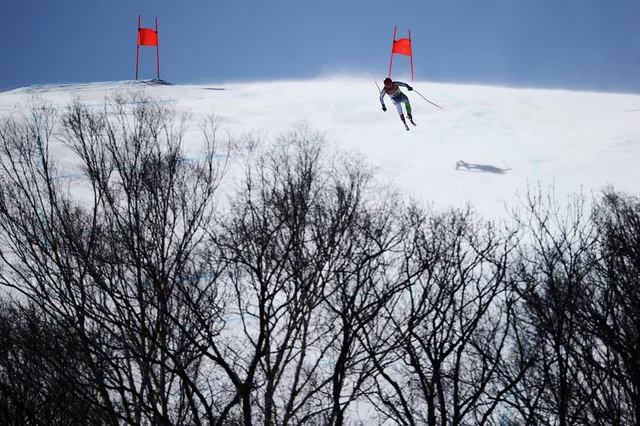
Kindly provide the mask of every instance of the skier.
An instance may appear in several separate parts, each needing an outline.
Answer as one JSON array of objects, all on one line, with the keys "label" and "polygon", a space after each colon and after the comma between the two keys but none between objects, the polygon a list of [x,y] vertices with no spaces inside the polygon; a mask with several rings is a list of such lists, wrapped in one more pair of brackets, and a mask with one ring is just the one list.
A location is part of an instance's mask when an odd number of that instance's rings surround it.
[{"label": "skier", "polygon": [[400,86],[406,87],[408,91],[413,91],[412,87],[406,83],[399,81],[394,81],[388,77],[384,81],[384,87],[380,93],[379,99],[382,106],[382,110],[386,112],[387,109],[384,102],[384,98],[385,94],[389,96],[396,107],[401,120],[404,125],[406,130],[410,130],[406,123],[402,108],[402,103],[404,103],[408,118],[412,125],[416,126],[412,119],[411,106],[410,102],[407,96],[400,90]]}]

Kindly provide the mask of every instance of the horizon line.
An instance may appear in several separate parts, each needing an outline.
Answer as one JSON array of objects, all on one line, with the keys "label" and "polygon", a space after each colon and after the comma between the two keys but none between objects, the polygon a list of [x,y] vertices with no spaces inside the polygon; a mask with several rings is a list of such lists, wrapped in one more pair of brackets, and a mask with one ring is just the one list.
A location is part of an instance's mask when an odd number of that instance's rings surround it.
[{"label": "horizon line", "polygon": [[[57,85],[64,90],[64,86],[115,85],[120,84],[145,84],[153,86],[159,85],[176,86],[191,86],[195,87],[221,85],[233,86],[243,84],[274,84],[326,82],[335,81],[362,81],[371,78],[373,82],[377,82],[374,76],[364,73],[339,73],[333,74],[325,74],[313,77],[288,78],[276,79],[256,79],[226,80],[206,82],[179,82],[175,83],[162,79],[155,78],[151,79],[141,79],[107,80],[65,81],[46,83],[36,83],[17,87],[0,92],[1,95],[20,90],[55,89]],[[494,83],[446,80],[430,80],[403,78],[409,76],[397,76],[394,80],[401,80],[406,82],[439,85],[470,86],[522,90],[559,91],[601,94],[630,95],[640,95],[640,90],[634,91],[609,90],[590,88],[574,88],[559,86],[552,86],[518,85],[507,83]],[[386,77],[381,75],[380,81]],[[223,88],[216,88],[223,91]]]}]

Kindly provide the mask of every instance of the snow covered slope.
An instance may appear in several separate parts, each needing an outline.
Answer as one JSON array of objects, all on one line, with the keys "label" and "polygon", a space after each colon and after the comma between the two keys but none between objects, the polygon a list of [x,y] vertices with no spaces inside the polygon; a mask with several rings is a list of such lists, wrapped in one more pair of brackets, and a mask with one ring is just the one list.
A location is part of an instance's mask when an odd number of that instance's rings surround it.
[{"label": "snow covered slope", "polygon": [[[379,177],[391,181],[409,195],[438,207],[471,203],[487,218],[505,214],[504,203],[512,203],[517,192],[523,193],[529,183],[547,185],[554,182],[557,195],[598,190],[605,184],[613,184],[616,189],[638,192],[640,186],[640,95],[634,95],[523,89],[417,82],[411,83],[420,93],[444,109],[435,108],[413,92],[408,92],[418,126],[405,131],[390,101],[386,101],[389,111],[381,111],[375,82],[363,79],[336,78],[332,79],[213,85],[169,85],[134,82],[116,82],[81,84],[37,85],[0,93],[0,115],[5,115],[34,95],[47,99],[59,108],[69,104],[75,96],[80,96],[85,104],[95,107],[104,105],[105,97],[117,90],[134,86],[142,87],[160,101],[174,103],[178,109],[191,111],[195,121],[211,113],[223,118],[226,128],[236,136],[250,131],[274,137],[303,122],[325,134],[327,139],[344,149],[361,153],[379,170]],[[74,176],[73,162],[63,158],[69,165],[68,176]],[[456,163],[461,160],[468,165],[456,169]]]}]

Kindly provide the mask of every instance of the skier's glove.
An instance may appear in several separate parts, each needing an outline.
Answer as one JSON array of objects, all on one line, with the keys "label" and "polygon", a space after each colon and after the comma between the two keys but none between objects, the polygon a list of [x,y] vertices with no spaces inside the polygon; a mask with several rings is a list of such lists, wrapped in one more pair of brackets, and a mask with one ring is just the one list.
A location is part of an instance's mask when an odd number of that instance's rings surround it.
[{"label": "skier's glove", "polygon": [[382,105],[382,109],[385,113],[387,110],[387,109],[385,105]]},{"label": "skier's glove", "polygon": [[408,91],[413,91],[413,88],[410,86],[407,87]]}]

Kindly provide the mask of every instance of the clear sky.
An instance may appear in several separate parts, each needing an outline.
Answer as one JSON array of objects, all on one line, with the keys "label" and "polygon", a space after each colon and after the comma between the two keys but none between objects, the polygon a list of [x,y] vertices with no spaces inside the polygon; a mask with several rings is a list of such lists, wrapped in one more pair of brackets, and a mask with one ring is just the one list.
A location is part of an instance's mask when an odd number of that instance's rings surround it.
[{"label": "clear sky", "polygon": [[[30,84],[134,79],[137,17],[142,14],[142,27],[152,27],[155,17],[159,18],[161,78],[174,83],[207,83],[311,78],[336,72],[370,74],[384,78],[387,73],[394,25],[398,25],[399,37],[405,37],[409,28],[412,32],[416,80],[509,85],[521,87],[551,87],[640,93],[640,0],[634,0],[331,0],[59,0],[5,0],[0,3],[0,91]],[[140,53],[140,78],[155,78],[155,49],[143,46]],[[394,74],[408,74],[409,58],[396,56],[394,60]]]}]

